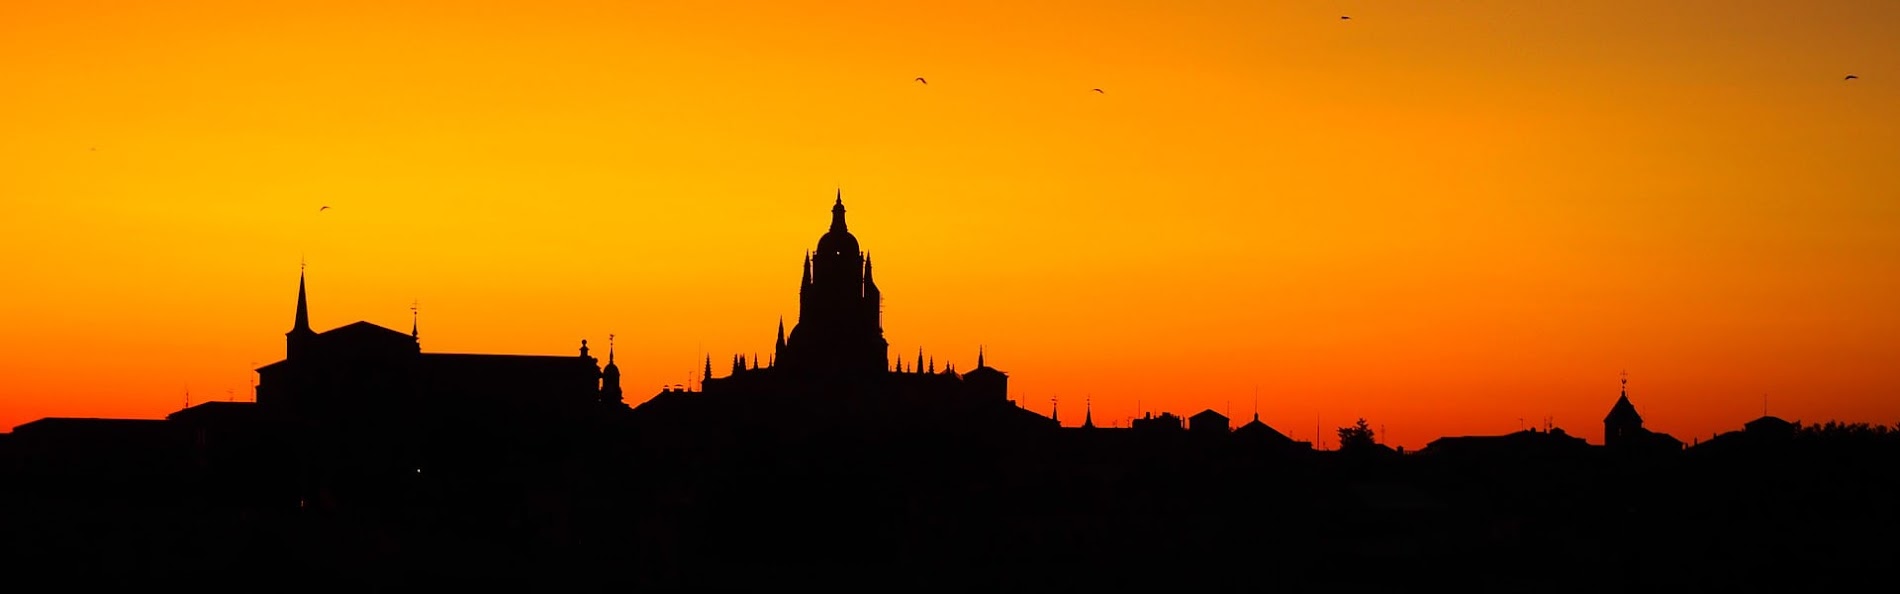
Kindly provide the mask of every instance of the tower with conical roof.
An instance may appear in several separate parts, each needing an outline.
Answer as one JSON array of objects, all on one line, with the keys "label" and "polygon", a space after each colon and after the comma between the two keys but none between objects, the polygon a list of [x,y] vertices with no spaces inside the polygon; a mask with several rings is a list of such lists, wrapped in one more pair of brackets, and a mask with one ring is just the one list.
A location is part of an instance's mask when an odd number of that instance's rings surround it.
[{"label": "tower with conical roof", "polygon": [[798,319],[780,349],[777,364],[801,375],[827,377],[865,377],[885,373],[890,367],[888,347],[881,328],[881,293],[873,279],[870,261],[848,229],[840,190],[835,200],[829,229],[819,240],[815,251],[808,253],[801,280]]},{"label": "tower with conical roof", "polygon": [[1619,398],[1604,420],[1604,441],[1606,446],[1618,446],[1635,441],[1644,431],[1642,418],[1627,396],[1627,375],[1626,371],[1621,379],[1622,386]]}]

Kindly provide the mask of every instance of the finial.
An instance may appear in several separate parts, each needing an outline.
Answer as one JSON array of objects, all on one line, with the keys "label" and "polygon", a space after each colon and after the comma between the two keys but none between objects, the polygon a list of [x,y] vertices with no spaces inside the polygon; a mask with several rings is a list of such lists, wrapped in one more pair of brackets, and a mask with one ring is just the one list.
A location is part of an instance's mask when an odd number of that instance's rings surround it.
[{"label": "finial", "polygon": [[586,339],[582,339],[581,342],[580,352],[580,356],[585,357],[589,356],[589,351],[588,342]]},{"label": "finial", "polygon": [[413,300],[411,308],[412,312],[412,338],[419,338],[419,299]]},{"label": "finial", "polygon": [[615,335],[611,333],[609,335],[610,345],[609,360],[608,362],[610,365],[614,363],[614,341]]}]

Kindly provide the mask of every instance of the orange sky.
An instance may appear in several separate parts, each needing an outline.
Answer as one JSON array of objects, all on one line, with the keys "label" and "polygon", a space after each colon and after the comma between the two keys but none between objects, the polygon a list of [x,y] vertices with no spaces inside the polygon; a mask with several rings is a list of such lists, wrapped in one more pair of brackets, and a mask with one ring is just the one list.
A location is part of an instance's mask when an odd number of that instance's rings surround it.
[{"label": "orange sky", "polygon": [[246,398],[254,366],[281,359],[300,258],[308,258],[314,324],[321,330],[362,319],[406,330],[411,300],[420,300],[424,350],[563,354],[616,333],[630,401],[689,378],[705,354],[768,353],[779,316],[795,317],[799,259],[825,229],[833,188],[843,187],[852,229],[875,258],[893,352],[909,357],[920,347],[969,369],[980,343],[1010,376],[1013,397],[1044,413],[1058,396],[1065,423],[1079,424],[1085,397],[1105,425],[1148,410],[1228,409],[1244,422],[1257,387],[1262,419],[1301,440],[1362,416],[1410,449],[1441,435],[1504,433],[1546,417],[1596,443],[1623,368],[1649,425],[1687,440],[1737,428],[1763,408],[1790,419],[1900,422],[1900,18],[1900,3],[1568,2],[987,2],[908,7],[886,2],[103,2],[11,0],[0,11],[0,428],[47,416],[159,417],[193,400]]}]

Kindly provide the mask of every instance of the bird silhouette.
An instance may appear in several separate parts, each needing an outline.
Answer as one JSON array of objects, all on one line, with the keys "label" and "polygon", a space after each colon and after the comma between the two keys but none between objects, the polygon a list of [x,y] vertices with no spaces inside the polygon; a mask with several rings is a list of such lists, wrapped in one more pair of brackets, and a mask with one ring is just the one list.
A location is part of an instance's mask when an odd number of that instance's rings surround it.
[{"label": "bird silhouette", "polygon": [[1349,20],[1352,18],[1349,16],[1341,15],[1343,16],[1339,16],[1340,20]]},{"label": "bird silhouette", "polygon": [[326,210],[331,208],[332,207],[326,205],[320,207],[319,212]]},{"label": "bird silhouette", "polygon": [[1859,78],[1857,77],[1859,76],[1850,74],[1845,77],[1844,80],[1855,80]]},{"label": "bird silhouette", "polygon": [[1105,94],[1105,93],[1102,89],[1098,88],[1094,88],[1093,91],[1099,94]]},{"label": "bird silhouette", "polygon": [[921,77],[916,77],[915,80],[916,81],[927,85],[928,84],[925,78]]}]

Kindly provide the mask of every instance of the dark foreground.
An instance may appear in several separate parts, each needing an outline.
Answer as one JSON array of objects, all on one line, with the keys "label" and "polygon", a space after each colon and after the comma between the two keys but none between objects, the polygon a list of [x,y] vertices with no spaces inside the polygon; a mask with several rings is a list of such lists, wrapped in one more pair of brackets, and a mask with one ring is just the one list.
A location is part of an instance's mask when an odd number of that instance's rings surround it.
[{"label": "dark foreground", "polygon": [[761,438],[708,446],[658,446],[585,431],[533,439],[492,437],[484,450],[452,458],[416,452],[400,468],[368,453],[253,449],[210,460],[146,450],[145,459],[27,461],[17,452],[0,483],[0,528],[9,582],[51,588],[178,585],[198,591],[388,591],[470,587],[571,591],[826,589],[1060,591],[1145,588],[1309,592],[1410,592],[1448,587],[1460,592],[1831,592],[1890,582],[1900,488],[1891,444],[1795,443],[1776,447],[1635,457],[1592,452],[1462,458],[1239,451],[1233,448],[1060,437],[1008,442],[939,436],[818,435],[792,442]]}]

